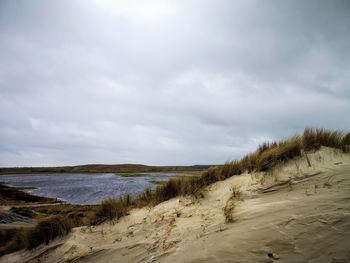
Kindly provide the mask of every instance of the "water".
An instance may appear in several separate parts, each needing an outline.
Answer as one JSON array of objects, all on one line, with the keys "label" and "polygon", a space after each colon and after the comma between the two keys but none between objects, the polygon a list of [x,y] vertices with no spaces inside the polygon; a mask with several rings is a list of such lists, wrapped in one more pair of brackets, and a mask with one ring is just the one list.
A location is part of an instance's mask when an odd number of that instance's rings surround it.
[{"label": "water", "polygon": [[56,198],[65,202],[75,204],[96,204],[109,197],[118,197],[125,194],[135,195],[147,188],[155,189],[156,185],[151,181],[162,181],[177,174],[171,173],[148,173],[143,176],[133,177],[122,177],[111,173],[103,174],[59,174],[55,174],[5,175],[0,176],[0,181],[12,186],[25,188],[29,189],[32,194],[45,197]]}]

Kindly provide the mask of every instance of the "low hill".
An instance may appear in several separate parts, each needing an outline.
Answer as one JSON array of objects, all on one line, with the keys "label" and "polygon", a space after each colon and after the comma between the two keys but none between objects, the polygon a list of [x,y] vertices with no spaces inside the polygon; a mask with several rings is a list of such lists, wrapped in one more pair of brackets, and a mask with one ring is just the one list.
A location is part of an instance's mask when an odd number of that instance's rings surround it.
[{"label": "low hill", "polygon": [[50,167],[12,167],[0,168],[0,174],[20,174],[43,173],[104,173],[143,172],[173,172],[196,171],[202,171],[210,167],[210,165],[204,165],[182,166],[150,166],[139,164],[118,164],[114,165],[98,164],[89,164],[85,165],[72,166]]}]

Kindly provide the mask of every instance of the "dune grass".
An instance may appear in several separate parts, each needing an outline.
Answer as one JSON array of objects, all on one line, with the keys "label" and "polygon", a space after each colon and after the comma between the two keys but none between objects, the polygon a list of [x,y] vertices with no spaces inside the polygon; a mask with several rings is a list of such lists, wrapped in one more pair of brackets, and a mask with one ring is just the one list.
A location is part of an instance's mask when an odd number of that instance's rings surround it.
[{"label": "dune grass", "polygon": [[308,152],[317,150],[322,146],[335,148],[347,152],[350,150],[350,133],[345,134],[340,131],[332,131],[320,128],[316,129],[312,128],[306,128],[303,133],[278,142],[265,143],[259,146],[257,150],[245,156],[239,160],[234,160],[226,163],[222,166],[211,167],[205,171],[199,176],[184,177],[178,178],[172,178],[160,185],[153,191],[147,190],[131,200],[130,203],[131,207],[137,207],[147,205],[155,205],[175,197],[183,195],[191,195],[200,196],[203,188],[211,184],[245,172],[262,172],[270,170],[277,165],[301,156],[303,152]]},{"label": "dune grass", "polygon": [[121,217],[126,215],[128,210],[128,207],[130,207],[130,203],[131,199],[129,194],[124,196],[119,198],[120,199],[110,198],[104,200],[98,208],[93,219],[92,219],[91,223],[95,225],[95,224],[99,224],[106,221],[114,219],[118,219]]},{"label": "dune grass", "polygon": [[[101,205],[97,206],[89,217],[82,216],[89,221],[84,221],[85,224],[99,224],[106,221],[114,219],[118,219],[128,214],[129,210],[136,207],[153,206],[178,196],[187,195],[202,196],[202,192],[205,187],[214,183],[245,172],[262,172],[267,171],[280,164],[301,156],[303,152],[309,152],[317,150],[322,146],[332,147],[346,152],[350,152],[350,133],[345,134],[340,131],[331,131],[323,129],[318,129],[306,128],[302,135],[297,135],[282,141],[278,142],[265,143],[259,146],[257,150],[245,156],[239,160],[234,160],[226,163],[222,166],[211,167],[198,176],[192,176],[176,178],[172,178],[156,187],[154,191],[147,189],[137,196],[132,198],[131,196],[127,195],[117,199],[108,199],[103,201]],[[17,231],[13,234],[0,232],[0,240],[1,244],[0,255],[24,248],[30,249],[42,243],[47,243],[56,237],[68,233],[72,227],[82,224],[82,221],[73,221],[78,217],[74,216],[72,218],[62,217],[58,211],[58,215],[51,216],[40,220],[34,227]],[[240,198],[240,191],[233,190],[230,201],[224,211],[228,223],[233,221],[232,214],[235,204],[232,200]]]},{"label": "dune grass", "polygon": [[236,201],[242,201],[243,199],[242,191],[237,187],[232,187],[231,190],[231,194],[229,198],[226,203],[225,207],[223,209],[225,220],[227,223],[231,223],[234,222],[233,212],[234,212],[236,205]]},{"label": "dune grass", "polygon": [[35,226],[27,228],[16,229],[12,229],[10,237],[8,231],[4,230],[0,231],[2,237],[2,245],[0,249],[0,256],[23,248],[30,249],[34,248],[38,246],[43,243],[48,244],[50,240],[52,240],[58,236],[62,236],[70,232],[71,228],[74,226],[71,220],[60,215],[56,215],[40,219]]},{"label": "dune grass", "polygon": [[[345,151],[349,151],[350,141],[350,133],[346,134],[340,131],[332,131],[324,129],[320,129],[306,128],[302,135],[293,136],[285,140],[278,142],[265,143],[259,146],[257,150],[245,156],[239,160],[234,160],[226,163],[222,166],[211,167],[205,171],[199,176],[192,176],[177,178],[172,178],[157,186],[154,191],[147,189],[139,195],[133,198],[129,196],[127,203],[120,200],[116,202],[124,208],[115,217],[119,218],[119,214],[124,215],[127,210],[136,207],[142,207],[148,205],[155,205],[178,196],[188,195],[201,196],[204,188],[214,183],[245,172],[262,172],[267,171],[280,164],[301,156],[303,152],[308,152],[317,150],[322,146],[331,147]],[[114,206],[109,206],[110,209],[115,209]],[[110,199],[108,202],[111,203]],[[109,214],[105,211],[104,213]]]},{"label": "dune grass", "polygon": [[11,208],[11,211],[18,214],[32,218],[36,218],[37,222],[34,226],[30,226],[21,228],[0,229],[0,256],[6,254],[25,248],[27,249],[31,249],[43,243],[47,243],[59,236],[62,236],[70,232],[71,228],[90,224],[95,217],[95,213],[100,206],[94,205],[93,206],[83,205],[57,204],[59,205],[49,205],[34,207],[15,207]]}]

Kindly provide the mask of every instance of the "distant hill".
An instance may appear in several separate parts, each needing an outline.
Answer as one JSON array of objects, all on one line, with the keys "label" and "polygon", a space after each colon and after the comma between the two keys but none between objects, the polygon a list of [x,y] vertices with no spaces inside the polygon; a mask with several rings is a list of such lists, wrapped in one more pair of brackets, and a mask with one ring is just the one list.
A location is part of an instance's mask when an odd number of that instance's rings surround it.
[{"label": "distant hill", "polygon": [[12,167],[0,168],[0,174],[18,174],[22,173],[26,174],[37,173],[110,173],[147,172],[175,172],[198,171],[202,171],[207,169],[212,165],[203,165],[181,166],[150,166],[139,164],[118,164],[114,165],[96,164],[89,164],[85,165],[72,166],[50,167]]}]

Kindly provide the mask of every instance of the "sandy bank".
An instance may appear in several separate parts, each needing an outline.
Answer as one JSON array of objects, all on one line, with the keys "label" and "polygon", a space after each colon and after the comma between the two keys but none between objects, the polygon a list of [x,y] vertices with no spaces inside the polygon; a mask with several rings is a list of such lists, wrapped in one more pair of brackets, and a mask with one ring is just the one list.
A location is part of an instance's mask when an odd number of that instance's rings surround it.
[{"label": "sandy bank", "polygon": [[[350,156],[329,148],[323,148],[319,151],[308,155],[311,164],[310,168],[305,157],[293,161],[268,173],[243,174],[215,184],[206,189],[202,199],[183,197],[170,200],[155,207],[134,210],[126,217],[116,222],[107,223],[96,227],[84,227],[76,228],[66,238],[53,241],[47,246],[42,246],[32,251],[20,251],[0,258],[0,262],[65,262],[229,262],[348,262],[350,258],[349,246],[350,238]],[[224,208],[231,201],[233,206],[232,215],[234,222],[228,224],[224,215]],[[241,192],[242,200],[231,198],[233,187]]]}]

